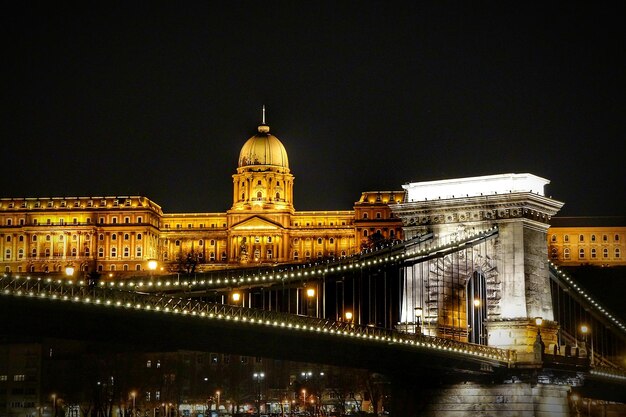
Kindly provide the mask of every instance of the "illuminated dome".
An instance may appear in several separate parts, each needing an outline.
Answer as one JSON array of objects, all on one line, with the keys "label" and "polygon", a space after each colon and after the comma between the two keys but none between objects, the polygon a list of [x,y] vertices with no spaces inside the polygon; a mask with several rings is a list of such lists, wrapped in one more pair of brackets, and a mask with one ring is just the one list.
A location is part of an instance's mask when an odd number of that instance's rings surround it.
[{"label": "illuminated dome", "polygon": [[278,138],[269,133],[269,126],[263,124],[258,127],[258,133],[247,140],[240,152],[238,167],[265,165],[282,168],[289,172],[288,158],[285,148]]}]

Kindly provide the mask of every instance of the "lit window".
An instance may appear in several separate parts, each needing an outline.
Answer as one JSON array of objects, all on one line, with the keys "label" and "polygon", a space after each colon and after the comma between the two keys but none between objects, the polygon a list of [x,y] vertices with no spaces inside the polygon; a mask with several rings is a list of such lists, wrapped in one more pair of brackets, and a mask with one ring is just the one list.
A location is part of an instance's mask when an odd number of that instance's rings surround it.
[{"label": "lit window", "polygon": [[5,254],[5,259],[11,259],[11,249],[6,249]]},{"label": "lit window", "polygon": [[123,257],[129,257],[130,255],[130,250],[128,246],[125,246],[123,249]]},{"label": "lit window", "polygon": [[609,254],[609,252],[608,248],[603,248],[603,258],[608,258]]},{"label": "lit window", "polygon": [[570,249],[568,248],[564,248],[563,255],[564,255],[564,259],[570,259]]},{"label": "lit window", "polygon": [[13,380],[16,381],[25,381],[25,375],[23,374],[17,374],[16,376],[15,374]]},{"label": "lit window", "polygon": [[621,253],[620,248],[615,248],[615,258],[618,259],[621,257]]},{"label": "lit window", "polygon": [[112,247],[110,253],[111,255],[109,256],[113,257],[113,258],[117,256],[117,251],[116,247]]},{"label": "lit window", "polygon": [[146,365],[147,368],[151,368],[152,366],[152,362],[151,360],[147,360]]},{"label": "lit window", "polygon": [[580,248],[579,251],[579,259],[583,259],[585,256],[585,250],[584,248]]},{"label": "lit window", "polygon": [[590,255],[591,253],[591,258],[594,259],[597,257],[596,249],[595,248],[591,248]]},{"label": "lit window", "polygon": [[99,247],[98,252],[98,256],[100,257],[104,257],[104,249],[103,247]]}]

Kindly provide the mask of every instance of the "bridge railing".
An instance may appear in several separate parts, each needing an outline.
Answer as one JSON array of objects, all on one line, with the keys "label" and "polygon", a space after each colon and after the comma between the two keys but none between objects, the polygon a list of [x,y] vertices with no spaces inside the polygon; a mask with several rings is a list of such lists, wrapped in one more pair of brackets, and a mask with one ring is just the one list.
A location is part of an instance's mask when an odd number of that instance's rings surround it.
[{"label": "bridge railing", "polygon": [[515,360],[515,352],[508,350],[462,342],[450,339],[401,332],[383,328],[358,325],[351,322],[330,320],[281,312],[246,308],[232,305],[213,303],[192,299],[87,285],[71,280],[46,278],[48,279],[14,276],[2,276],[0,280],[0,294],[7,296],[25,297],[47,299],[78,303],[175,314],[183,316],[194,316],[227,321],[255,324],[280,328],[349,337],[366,341],[381,342],[434,350],[455,355],[466,355],[476,359],[497,362],[504,366],[510,366]]}]

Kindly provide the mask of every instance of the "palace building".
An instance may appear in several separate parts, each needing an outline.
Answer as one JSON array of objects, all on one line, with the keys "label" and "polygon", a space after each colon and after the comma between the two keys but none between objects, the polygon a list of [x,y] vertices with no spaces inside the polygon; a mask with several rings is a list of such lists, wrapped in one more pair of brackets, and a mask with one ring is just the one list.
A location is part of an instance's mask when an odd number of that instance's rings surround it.
[{"label": "palace building", "polygon": [[[68,266],[85,273],[95,271],[122,276],[148,273],[150,261],[157,261],[158,272],[198,271],[246,266],[304,263],[353,255],[366,247],[403,238],[402,221],[392,213],[392,206],[406,201],[405,190],[364,192],[351,210],[295,211],[293,198],[294,176],[291,172],[287,152],[280,140],[270,133],[270,127],[263,122],[241,148],[233,181],[232,205],[228,211],[216,213],[164,213],[157,203],[143,196],[0,198],[0,271],[7,273],[42,272],[63,272]],[[626,224],[623,218],[609,222],[591,218],[561,219],[554,217],[548,233],[549,256],[553,262],[566,266],[593,264],[605,266],[626,265]]]},{"label": "palace building", "polygon": [[145,197],[136,196],[22,198],[0,198],[0,268],[7,273],[34,272],[63,272],[67,266],[85,272],[99,271],[117,275],[129,275],[148,270],[149,261],[156,260],[163,272],[187,270],[197,271],[251,265],[308,262],[352,255],[377,242],[402,238],[402,224],[392,213],[388,205],[404,201],[404,191],[382,191],[364,192],[352,210],[295,211],[293,198],[294,176],[291,172],[286,149],[278,138],[270,133],[270,126],[262,124],[255,135],[246,141],[240,151],[237,168],[233,176],[233,200],[229,211],[217,213],[164,213],[158,204]]}]

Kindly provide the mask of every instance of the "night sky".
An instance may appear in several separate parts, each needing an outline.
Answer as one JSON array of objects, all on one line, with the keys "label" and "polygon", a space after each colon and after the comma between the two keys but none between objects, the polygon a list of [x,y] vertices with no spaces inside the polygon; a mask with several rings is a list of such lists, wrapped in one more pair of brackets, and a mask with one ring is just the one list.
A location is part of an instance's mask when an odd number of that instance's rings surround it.
[{"label": "night sky", "polygon": [[3,40],[3,108],[0,126],[1,143],[2,197],[145,195],[161,205],[165,212],[223,212],[232,205],[232,178],[242,144],[256,131],[264,104],[270,129],[286,147],[295,181],[296,210],[349,210],[364,190],[398,190],[407,182],[526,171],[552,180],[546,194],[566,203],[561,215],[623,215],[626,198],[625,162],[625,26],[616,3],[590,2],[578,5],[553,2],[348,2],[293,1],[101,2],[15,2],[1,14],[0,27]]}]

